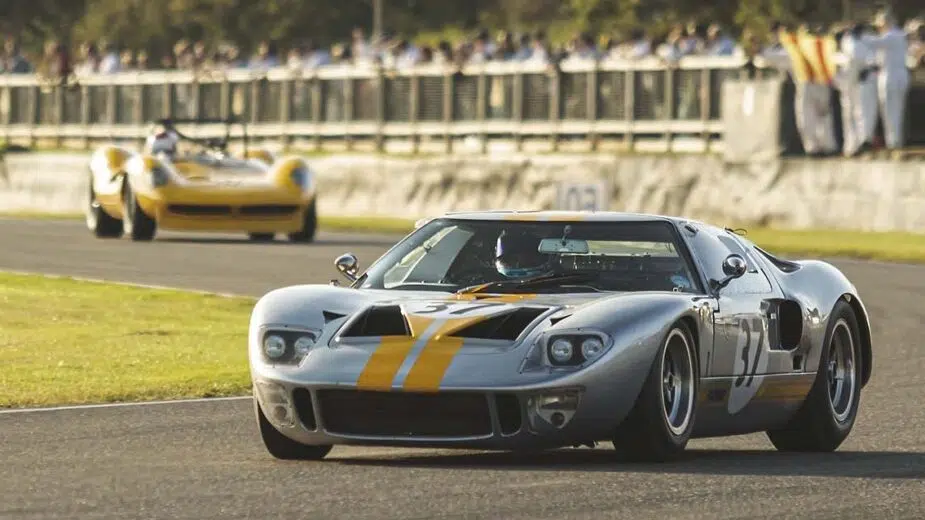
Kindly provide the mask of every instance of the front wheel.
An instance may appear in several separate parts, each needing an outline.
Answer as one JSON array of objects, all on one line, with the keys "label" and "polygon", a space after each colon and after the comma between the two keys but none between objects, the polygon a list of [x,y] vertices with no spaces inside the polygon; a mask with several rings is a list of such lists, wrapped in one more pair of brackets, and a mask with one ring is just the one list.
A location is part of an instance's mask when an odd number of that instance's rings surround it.
[{"label": "front wheel", "polygon": [[130,237],[133,241],[149,241],[153,239],[156,231],[156,221],[144,213],[140,207],[137,198],[128,182],[126,178],[123,193],[123,213],[122,224],[124,233]]},{"label": "front wheel", "polygon": [[849,303],[840,300],[834,308],[828,325],[815,381],[803,405],[787,425],[780,429],[766,432],[775,448],[781,451],[812,452],[831,452],[836,450],[847,437],[852,429],[858,412],[860,400],[860,335],[856,316]]},{"label": "front wheel", "polygon": [[308,243],[314,240],[317,228],[317,213],[315,201],[313,200],[306,209],[303,219],[303,227],[301,231],[289,234],[289,239],[293,242]]},{"label": "front wheel", "polygon": [[104,210],[97,200],[93,186],[93,178],[91,173],[89,183],[87,204],[85,208],[85,219],[88,229],[98,238],[120,238],[123,233],[123,226],[121,221],[110,215]]},{"label": "front wheel", "polygon": [[254,399],[254,408],[262,441],[267,450],[273,457],[283,460],[321,460],[332,450],[332,445],[307,445],[299,443],[283,435],[272,426],[264,414],[256,399]]},{"label": "front wheel", "polygon": [[665,337],[636,402],[626,419],[619,425],[613,439],[614,448],[623,459],[647,462],[663,462],[675,459],[682,454],[691,435],[695,422],[699,384],[699,373],[697,352],[692,333],[686,325],[679,322],[674,325]]}]

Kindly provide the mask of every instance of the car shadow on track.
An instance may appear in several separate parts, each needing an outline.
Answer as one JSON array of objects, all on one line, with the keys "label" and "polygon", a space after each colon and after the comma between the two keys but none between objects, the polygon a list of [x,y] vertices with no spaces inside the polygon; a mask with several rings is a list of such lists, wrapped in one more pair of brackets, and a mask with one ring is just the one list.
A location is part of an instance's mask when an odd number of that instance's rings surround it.
[{"label": "car shadow on track", "polygon": [[792,476],[897,479],[925,479],[925,453],[901,452],[875,452],[841,451],[825,454],[785,453],[773,451],[747,450],[687,450],[679,460],[667,463],[647,464],[624,462],[617,459],[614,451],[607,450],[563,449],[531,454],[493,452],[401,457],[397,458],[352,458],[337,460],[342,464],[386,467],[475,469],[510,471],[534,471],[695,474],[737,476]]}]

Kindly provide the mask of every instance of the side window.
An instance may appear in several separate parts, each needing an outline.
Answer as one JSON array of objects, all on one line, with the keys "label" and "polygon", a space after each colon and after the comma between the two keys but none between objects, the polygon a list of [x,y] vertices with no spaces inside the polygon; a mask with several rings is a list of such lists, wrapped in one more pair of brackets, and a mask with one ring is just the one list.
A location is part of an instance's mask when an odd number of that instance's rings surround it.
[{"label": "side window", "polygon": [[722,263],[728,255],[734,253],[742,255],[746,260],[749,266],[748,272],[740,278],[732,281],[723,291],[724,294],[761,294],[773,292],[772,286],[753,257],[732,237],[722,235],[722,231],[715,233],[710,229],[697,225],[698,232],[690,238],[691,251],[698,259],[707,276],[713,279],[721,279],[725,276],[722,270]]},{"label": "side window", "polygon": [[730,253],[736,253],[743,256],[748,264],[748,272],[739,279],[733,281],[729,286],[731,290],[738,293],[753,294],[760,294],[769,293],[773,291],[771,284],[755,258],[735,238],[728,236],[720,235],[716,238],[729,249]]}]

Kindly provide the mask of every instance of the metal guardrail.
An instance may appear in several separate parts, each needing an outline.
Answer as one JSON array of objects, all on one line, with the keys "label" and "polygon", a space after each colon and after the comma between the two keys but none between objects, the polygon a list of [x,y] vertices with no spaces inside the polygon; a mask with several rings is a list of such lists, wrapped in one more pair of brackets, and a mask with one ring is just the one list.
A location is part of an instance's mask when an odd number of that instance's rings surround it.
[{"label": "metal guardrail", "polygon": [[687,57],[669,68],[659,59],[589,63],[562,63],[556,68],[515,63],[490,63],[459,70],[424,66],[406,72],[348,66],[299,71],[281,69],[260,73],[238,69],[223,73],[196,73],[184,71],[144,71],[82,77],[68,86],[48,84],[31,75],[0,75],[0,136],[10,141],[82,141],[86,147],[99,140],[144,138],[152,120],[160,117],[209,118],[241,117],[249,123],[249,135],[290,142],[305,138],[319,145],[326,139],[373,140],[380,149],[388,138],[443,141],[449,149],[458,138],[508,138],[519,142],[532,138],[551,139],[555,143],[578,137],[595,145],[601,138],[624,140],[629,145],[646,138],[669,144],[680,137],[706,149],[722,140],[719,97],[723,79],[743,76],[745,59],[724,57]]}]

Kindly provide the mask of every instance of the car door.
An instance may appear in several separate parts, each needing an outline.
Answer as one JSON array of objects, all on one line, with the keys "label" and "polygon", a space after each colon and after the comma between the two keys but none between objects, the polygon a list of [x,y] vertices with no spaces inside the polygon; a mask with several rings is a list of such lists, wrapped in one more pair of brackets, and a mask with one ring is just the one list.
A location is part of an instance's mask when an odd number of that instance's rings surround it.
[{"label": "car door", "polygon": [[753,398],[759,387],[760,376],[768,373],[770,355],[769,322],[774,301],[780,298],[780,294],[752,255],[743,247],[732,233],[709,226],[698,226],[698,231],[690,240],[692,251],[698,259],[707,278],[721,281],[725,276],[722,267],[724,259],[731,254],[740,254],[748,264],[747,272],[741,277],[733,280],[719,291],[714,314],[714,344],[707,373],[708,377],[729,379],[728,396],[731,414],[743,407]]}]

